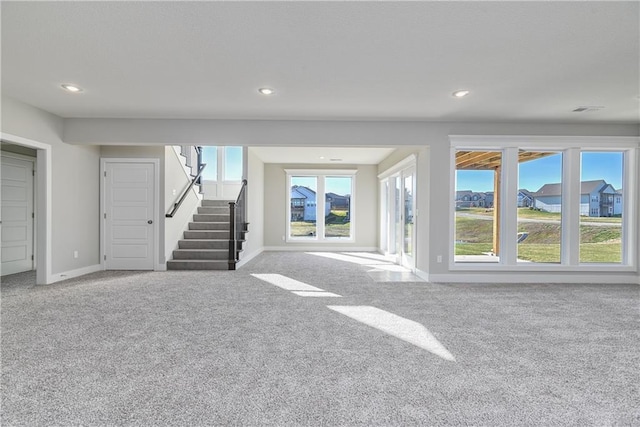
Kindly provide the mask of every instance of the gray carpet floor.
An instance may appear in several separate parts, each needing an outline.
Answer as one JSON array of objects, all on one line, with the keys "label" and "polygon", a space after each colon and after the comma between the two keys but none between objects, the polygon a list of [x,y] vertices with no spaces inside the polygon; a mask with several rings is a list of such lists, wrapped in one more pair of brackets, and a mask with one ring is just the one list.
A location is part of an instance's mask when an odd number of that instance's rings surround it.
[{"label": "gray carpet floor", "polygon": [[[48,286],[32,286],[27,279],[3,278],[1,299],[2,391],[1,424],[5,426],[98,425],[230,425],[254,426],[379,425],[578,426],[640,425],[639,286],[627,285],[488,284],[437,284],[422,282],[379,282],[367,273],[372,267],[301,253],[264,253],[236,272],[102,272]],[[342,306],[370,306],[422,324],[456,358],[453,362],[326,307],[338,304]],[[259,279],[250,274],[280,274],[341,296],[341,298],[303,297]]]}]

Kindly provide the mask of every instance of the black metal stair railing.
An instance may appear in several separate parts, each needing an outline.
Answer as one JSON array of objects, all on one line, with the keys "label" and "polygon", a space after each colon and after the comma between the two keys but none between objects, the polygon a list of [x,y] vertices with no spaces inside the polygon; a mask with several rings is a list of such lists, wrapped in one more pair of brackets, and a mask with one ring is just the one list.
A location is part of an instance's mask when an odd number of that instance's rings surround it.
[{"label": "black metal stair railing", "polygon": [[237,198],[235,202],[229,202],[229,226],[230,233],[229,238],[229,257],[228,255],[229,270],[235,270],[237,262],[239,261],[239,253],[242,248],[242,244],[244,241],[245,235],[248,231],[248,224],[246,221],[247,216],[246,211],[246,194],[247,180],[244,179]]},{"label": "black metal stair railing", "polygon": [[176,213],[186,198],[189,192],[193,186],[197,184],[200,185],[202,173],[207,165],[206,163],[202,163],[202,147],[194,146],[195,151],[197,154],[197,162],[198,172],[193,178],[190,183],[183,192],[179,198],[174,204],[170,212],[165,215],[168,218],[172,218]]}]

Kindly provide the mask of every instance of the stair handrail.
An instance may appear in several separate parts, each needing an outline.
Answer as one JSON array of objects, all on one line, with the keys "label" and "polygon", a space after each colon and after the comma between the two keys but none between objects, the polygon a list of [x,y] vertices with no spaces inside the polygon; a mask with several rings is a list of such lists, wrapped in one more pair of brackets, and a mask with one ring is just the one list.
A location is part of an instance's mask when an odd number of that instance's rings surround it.
[{"label": "stair handrail", "polygon": [[201,176],[203,171],[207,165],[206,163],[201,163],[197,174],[191,181],[178,200],[175,202],[171,211],[164,216],[168,218],[172,218],[176,213],[192,188],[199,180]]},{"label": "stair handrail", "polygon": [[[238,241],[243,239],[243,234],[247,232],[246,213],[246,194],[247,180],[243,178],[241,188],[235,202],[229,202],[229,228],[230,232],[229,237],[229,254],[228,258],[229,266],[229,270],[235,270],[235,265],[239,260]],[[238,230],[238,224],[243,226]]]}]

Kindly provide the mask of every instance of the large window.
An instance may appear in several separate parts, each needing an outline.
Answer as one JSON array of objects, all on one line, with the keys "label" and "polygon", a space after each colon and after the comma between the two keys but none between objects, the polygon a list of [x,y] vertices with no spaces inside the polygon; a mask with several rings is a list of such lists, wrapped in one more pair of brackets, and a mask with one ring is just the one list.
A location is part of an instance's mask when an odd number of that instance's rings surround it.
[{"label": "large window", "polygon": [[518,157],[518,182],[517,215],[518,226],[517,241],[517,258],[519,262],[561,263],[562,221],[562,153],[521,150]]},{"label": "large window", "polygon": [[288,240],[341,241],[351,241],[353,237],[353,219],[355,176],[355,171],[351,170],[324,171],[304,170],[287,170],[287,191],[288,195],[287,210]]},{"label": "large window", "polygon": [[500,251],[499,244],[499,223],[496,215],[500,212],[493,207],[497,201],[496,185],[499,181],[502,168],[502,153],[497,151],[468,151],[462,150],[456,152],[455,199],[455,261],[460,262],[497,262]]},{"label": "large window", "polygon": [[471,263],[490,263],[519,269],[554,264],[562,268],[588,268],[591,264],[632,267],[636,261],[638,223],[628,218],[637,218],[638,179],[636,165],[638,142],[632,138],[595,139],[530,137],[452,137],[452,158],[453,172],[451,251],[454,264],[467,269]]},{"label": "large window", "polygon": [[243,162],[242,155],[242,147],[228,146],[224,148],[224,181],[242,181],[242,166]]},{"label": "large window", "polygon": [[623,189],[623,152],[581,152],[580,224],[580,263],[622,263],[622,251]]},{"label": "large window", "polygon": [[217,146],[204,146],[202,154],[203,162],[208,164],[203,172],[203,178],[208,181],[225,182],[241,182],[243,174],[243,147],[235,146],[215,147]]}]

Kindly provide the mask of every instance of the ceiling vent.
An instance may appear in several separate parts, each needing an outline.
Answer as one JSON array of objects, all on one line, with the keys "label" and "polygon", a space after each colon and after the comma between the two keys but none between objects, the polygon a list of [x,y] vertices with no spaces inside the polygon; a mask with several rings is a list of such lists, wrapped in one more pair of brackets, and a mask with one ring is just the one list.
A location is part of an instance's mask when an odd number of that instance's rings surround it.
[{"label": "ceiling vent", "polygon": [[581,106],[571,111],[576,112],[588,112],[599,111],[605,108],[604,106]]}]

